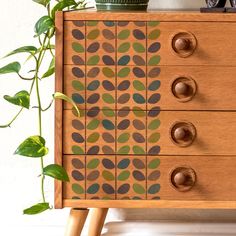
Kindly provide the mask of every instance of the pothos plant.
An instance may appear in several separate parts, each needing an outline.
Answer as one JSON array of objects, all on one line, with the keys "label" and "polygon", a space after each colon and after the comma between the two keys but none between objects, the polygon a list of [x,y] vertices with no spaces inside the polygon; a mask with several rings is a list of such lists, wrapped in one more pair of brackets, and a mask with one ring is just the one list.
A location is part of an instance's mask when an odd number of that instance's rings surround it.
[{"label": "pothos plant", "polygon": [[[45,108],[43,108],[41,103],[40,86],[39,88],[40,81],[53,76],[55,72],[55,53],[54,55],[55,45],[53,44],[55,33],[55,15],[57,11],[65,10],[71,10],[84,8],[86,4],[84,0],[34,0],[32,1],[45,7],[46,13],[36,23],[34,29],[35,34],[34,38],[38,40],[38,46],[23,46],[9,53],[6,57],[12,56],[21,53],[27,54],[26,61],[33,60],[34,62],[34,67],[29,71],[27,76],[22,75],[22,67],[19,62],[15,61],[1,68],[0,69],[0,74],[14,73],[21,79],[30,83],[29,90],[23,90],[18,92],[13,96],[5,95],[4,98],[6,101],[19,107],[19,110],[9,123],[0,126],[0,128],[5,128],[10,127],[13,123],[22,113],[26,109],[34,108],[37,109],[38,115],[37,125],[39,126],[38,134],[26,138],[18,147],[15,152],[15,154],[36,159],[40,159],[41,172],[39,176],[41,179],[41,202],[34,205],[24,210],[24,214],[30,214],[28,215],[38,214],[52,208],[49,202],[46,201],[44,184],[46,175],[60,181],[69,181],[68,175],[63,167],[55,164],[51,164],[46,166],[44,164],[44,159],[50,150],[46,146],[46,142],[43,137],[42,128],[42,113],[48,110],[52,106],[54,99],[62,99],[72,104],[79,115],[79,111],[73,100],[61,92],[57,92],[53,94],[51,103]],[[37,105],[32,107],[30,104],[31,98],[34,91],[35,91],[37,98]],[[46,61],[50,62],[47,71],[42,71],[42,63]]]}]

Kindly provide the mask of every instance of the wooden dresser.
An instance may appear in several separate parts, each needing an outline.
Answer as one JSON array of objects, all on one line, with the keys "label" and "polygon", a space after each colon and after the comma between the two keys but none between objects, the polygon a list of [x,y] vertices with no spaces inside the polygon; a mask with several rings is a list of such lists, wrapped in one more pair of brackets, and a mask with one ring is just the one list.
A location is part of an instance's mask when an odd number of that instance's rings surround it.
[{"label": "wooden dresser", "polygon": [[77,118],[70,104],[57,101],[56,108],[56,134],[55,153],[56,163],[61,164],[67,169],[71,182],[63,184],[56,182],[55,197],[55,208],[69,207],[82,209],[77,211],[72,209],[69,224],[67,235],[77,235],[81,227],[72,223],[75,217],[80,216],[80,226],[86,218],[88,208],[97,208],[94,214],[95,218],[90,230],[89,236],[99,235],[108,208],[211,208],[236,209],[236,49],[235,45],[236,35],[236,14],[202,14],[195,12],[145,12],[141,13],[129,12],[113,12],[79,11],[77,12],[58,12],[56,20],[57,33],[56,44],[56,90],[63,92],[72,98],[81,111],[81,116]]}]

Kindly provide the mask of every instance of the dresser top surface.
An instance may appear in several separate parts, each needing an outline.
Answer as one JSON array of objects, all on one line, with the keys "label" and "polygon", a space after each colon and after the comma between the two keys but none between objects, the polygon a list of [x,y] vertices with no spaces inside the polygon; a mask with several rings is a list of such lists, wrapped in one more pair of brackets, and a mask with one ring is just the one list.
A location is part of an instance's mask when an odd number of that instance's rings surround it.
[{"label": "dresser top surface", "polygon": [[[100,20],[116,20],[120,21],[129,20],[141,21],[145,20],[152,21],[164,21],[166,22],[171,21],[188,22],[186,21],[199,22],[203,21],[206,22],[232,22],[236,21],[236,14],[232,13],[201,13],[198,11],[186,11],[182,10],[168,11],[164,11],[150,10],[145,12],[131,11],[116,11],[112,12],[104,11],[96,11],[96,9],[86,9],[88,10],[83,10],[64,12],[64,20],[95,20],[93,19]],[[137,17],[138,14],[138,19]]]}]

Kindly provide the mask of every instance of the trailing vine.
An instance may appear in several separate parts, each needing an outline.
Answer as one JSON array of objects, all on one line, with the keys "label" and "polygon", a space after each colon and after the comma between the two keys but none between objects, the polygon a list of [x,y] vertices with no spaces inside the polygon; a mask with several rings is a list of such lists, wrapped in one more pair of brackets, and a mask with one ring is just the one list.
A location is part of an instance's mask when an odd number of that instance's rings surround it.
[{"label": "trailing vine", "polygon": [[[40,88],[40,81],[46,78],[53,76],[55,72],[55,56],[54,51],[56,46],[51,43],[54,41],[55,31],[55,15],[57,11],[65,10],[71,10],[84,8],[86,4],[84,0],[32,0],[36,3],[45,7],[46,15],[42,16],[36,23],[34,29],[35,34],[34,36],[38,41],[38,47],[32,46],[25,46],[18,48],[4,57],[7,57],[22,53],[27,55],[26,61],[33,60],[35,66],[29,72],[29,76],[27,77],[23,76],[21,72],[23,68],[19,62],[15,61],[1,68],[0,69],[0,74],[14,73],[21,79],[31,83],[28,91],[24,90],[18,92],[13,96],[5,95],[4,99],[10,103],[20,107],[19,110],[13,118],[6,125],[0,125],[0,128],[6,128],[11,127],[14,122],[22,113],[25,109],[36,108],[38,113],[38,117],[37,124],[39,129],[37,135],[30,136],[23,141],[16,150],[14,154],[32,158],[40,159],[41,173],[40,172],[41,184],[41,202],[34,205],[24,210],[24,214],[30,214],[28,215],[38,214],[51,208],[50,203],[46,200],[44,183],[45,181],[45,177],[48,176],[61,181],[69,181],[69,178],[64,168],[56,164],[52,164],[47,166],[44,165],[44,159],[49,150],[46,146],[46,142],[43,137],[42,126],[43,128],[42,119],[42,113],[49,110],[55,99],[61,99],[71,103],[79,116],[79,110],[73,101],[63,93],[59,92],[54,93],[51,101],[47,108],[43,108],[41,103]],[[30,107],[31,96],[34,91],[36,93],[37,101],[37,106]],[[46,72],[42,73],[42,63],[48,60],[48,57],[51,57],[49,66]]]}]

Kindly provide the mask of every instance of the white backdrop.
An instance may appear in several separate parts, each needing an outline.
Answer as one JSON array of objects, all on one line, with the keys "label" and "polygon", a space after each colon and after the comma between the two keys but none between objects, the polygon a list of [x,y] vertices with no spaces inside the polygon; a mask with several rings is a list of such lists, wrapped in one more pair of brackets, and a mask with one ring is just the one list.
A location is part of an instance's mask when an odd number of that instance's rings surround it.
[{"label": "white backdrop", "polygon": [[[24,111],[23,115],[9,129],[0,129],[0,148],[1,152],[0,163],[0,202],[1,206],[0,213],[0,236],[6,236],[21,235],[28,236],[32,235],[59,236],[63,235],[64,227],[68,213],[68,209],[51,211],[38,216],[30,217],[22,215],[22,210],[40,200],[39,183],[36,176],[40,173],[39,164],[39,160],[35,160],[28,158],[12,155],[19,143],[27,137],[38,133],[37,120],[37,112],[28,111]],[[33,37],[33,27],[36,21],[43,13],[44,9],[30,0],[9,0],[7,1],[1,1],[0,20],[0,28],[1,32],[0,43],[0,58],[13,49],[25,45],[30,45],[35,43]],[[218,212],[182,211],[166,210],[138,211],[128,210],[130,211],[114,210],[110,212],[107,222],[124,219],[137,219],[141,220],[166,219],[200,219],[233,219],[235,212],[231,211]],[[0,97],[6,94],[12,95],[21,90],[29,88],[30,82],[22,81],[11,74],[0,76]],[[150,4],[151,8],[184,8],[199,7],[203,5],[205,1],[175,0],[151,0]],[[44,127],[43,132],[51,151],[47,157],[49,163],[53,162],[53,141],[54,135],[53,125],[54,114],[52,108],[50,111],[44,114],[43,119]],[[18,108],[0,99],[0,124],[6,124],[13,116],[17,112]],[[51,95],[54,90],[54,80],[51,78],[45,80],[41,85],[41,91],[43,99],[43,106],[47,105],[51,99]],[[145,225],[138,229],[141,235],[153,235],[157,235],[154,224],[153,233],[150,225],[148,225],[149,231],[145,230]],[[130,227],[135,229],[139,224],[134,224],[124,226],[124,233],[119,235],[134,235]],[[53,181],[47,183],[47,197],[53,201]],[[25,63],[21,58],[13,57],[8,59],[0,60],[0,67],[15,59]],[[32,105],[36,104],[34,99]],[[168,229],[167,225],[163,230]],[[185,232],[182,228],[180,231]],[[125,230],[130,233],[126,234]],[[30,64],[26,71],[30,68]]]}]

